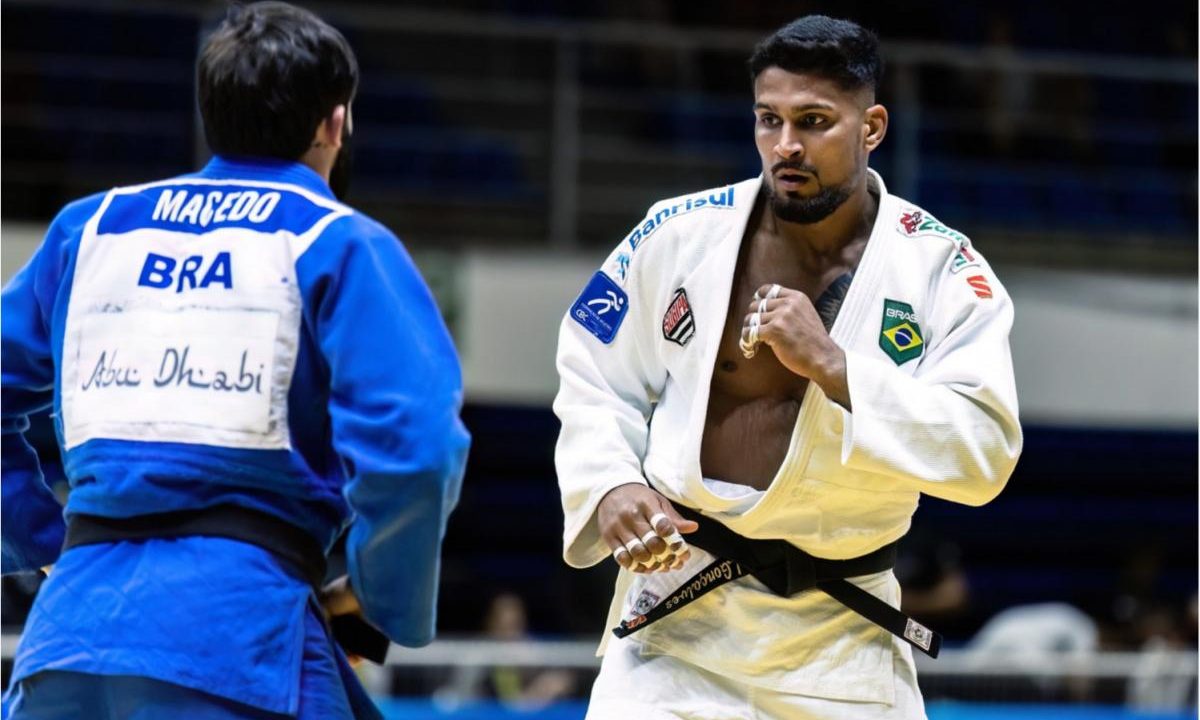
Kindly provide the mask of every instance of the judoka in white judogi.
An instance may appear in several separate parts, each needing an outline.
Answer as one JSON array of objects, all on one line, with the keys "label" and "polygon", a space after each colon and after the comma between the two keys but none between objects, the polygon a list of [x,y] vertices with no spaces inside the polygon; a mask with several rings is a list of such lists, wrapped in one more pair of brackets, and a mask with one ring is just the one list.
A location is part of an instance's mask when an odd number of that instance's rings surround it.
[{"label": "judoka in white judogi", "polygon": [[[982,505],[1001,491],[1015,464],[1022,442],[1008,340],[1014,312],[1006,291],[968,239],[913,204],[890,194],[877,174],[870,172],[869,187],[878,197],[878,212],[863,255],[829,335],[844,350],[852,413],[828,399],[815,381],[808,384],[785,459],[766,491],[702,477],[700,451],[714,364],[724,328],[740,248],[763,178],[659,202],[607,258],[561,323],[558,354],[561,388],[553,407],[563,423],[556,458],[565,514],[564,559],[574,567],[592,566],[611,555],[597,528],[596,508],[607,492],[627,483],[648,484],[675,503],[695,508],[747,538],[782,539],[819,558],[844,559],[864,555],[904,536],[922,493],[960,503]],[[781,598],[750,576],[722,587],[609,647],[588,717],[606,717],[634,709],[630,680],[678,678],[653,691],[681,702],[697,687],[707,687],[713,704],[745,702],[746,693],[772,696],[782,718],[809,702],[854,701],[862,717],[907,717],[922,713],[910,646],[817,590]],[[697,548],[682,568],[650,576],[620,572],[608,627],[643,613],[714,559]],[[853,579],[856,584],[897,607],[900,588],[890,571]],[[692,671],[709,679],[679,678]]]}]

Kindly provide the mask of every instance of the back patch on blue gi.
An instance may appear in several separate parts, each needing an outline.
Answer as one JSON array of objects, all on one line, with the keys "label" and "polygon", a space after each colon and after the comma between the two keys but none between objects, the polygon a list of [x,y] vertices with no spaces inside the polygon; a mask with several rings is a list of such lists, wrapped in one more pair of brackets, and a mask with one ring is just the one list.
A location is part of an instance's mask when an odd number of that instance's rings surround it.
[{"label": "back patch on blue gi", "polygon": [[613,280],[601,271],[595,274],[571,308],[571,317],[607,345],[612,342],[628,309],[628,296]]}]

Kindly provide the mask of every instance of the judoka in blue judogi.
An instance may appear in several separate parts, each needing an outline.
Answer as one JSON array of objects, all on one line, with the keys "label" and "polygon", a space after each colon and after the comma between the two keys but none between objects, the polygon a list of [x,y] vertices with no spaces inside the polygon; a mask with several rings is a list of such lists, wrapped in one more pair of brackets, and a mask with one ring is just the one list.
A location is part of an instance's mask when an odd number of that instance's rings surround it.
[{"label": "judoka in blue judogi", "polygon": [[[457,356],[432,296],[401,244],[388,229],[340,202],[358,70],[343,36],[310,13],[278,2],[234,8],[201,50],[198,74],[200,109],[214,159],[196,174],[101,193],[70,204],[55,218],[35,255],[4,290],[2,302],[3,572],[54,566],[36,599],[17,652],[8,703],[13,718],[121,717],[306,718],[373,717],[377,714],[328,630],[317,594],[324,554],[347,526],[348,586],[367,620],[398,644],[423,645],[433,639],[440,546],[448,515],[457,501],[469,439],[459,419],[461,379]],[[64,509],[44,482],[37,457],[23,436],[29,416],[52,407],[70,492]]]}]

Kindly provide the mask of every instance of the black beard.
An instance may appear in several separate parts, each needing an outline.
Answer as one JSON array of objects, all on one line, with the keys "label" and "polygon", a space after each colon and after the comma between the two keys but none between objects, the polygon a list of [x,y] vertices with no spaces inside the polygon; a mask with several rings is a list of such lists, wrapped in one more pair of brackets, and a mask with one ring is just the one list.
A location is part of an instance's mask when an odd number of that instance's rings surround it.
[{"label": "black beard", "polygon": [[768,183],[764,182],[763,186],[772,210],[776,217],[783,221],[804,224],[812,224],[824,220],[840,207],[852,195],[852,188],[848,185],[824,187],[813,196],[805,198],[782,196],[774,192]]},{"label": "black beard", "polygon": [[342,143],[330,172],[329,185],[332,192],[339,201],[345,202],[349,188],[353,158],[351,138],[348,133],[343,132]]}]

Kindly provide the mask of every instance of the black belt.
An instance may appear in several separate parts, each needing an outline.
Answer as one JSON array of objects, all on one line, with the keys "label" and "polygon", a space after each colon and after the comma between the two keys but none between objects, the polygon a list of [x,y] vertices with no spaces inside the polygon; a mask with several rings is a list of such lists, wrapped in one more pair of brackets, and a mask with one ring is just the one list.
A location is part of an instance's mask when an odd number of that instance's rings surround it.
[{"label": "black belt", "polygon": [[638,629],[667,615],[726,583],[746,575],[752,575],[776,594],[787,597],[813,588],[820,589],[850,609],[906,641],[932,657],[937,657],[941,643],[941,635],[905,615],[882,600],[845,579],[893,569],[896,557],[896,542],[860,557],[843,560],[830,560],[815,557],[782,540],[754,540],[737,534],[718,521],[685,507],[675,505],[682,517],[699,523],[699,530],[686,536],[689,543],[708,552],[717,558],[647,613],[621,625],[612,631],[618,637],[625,637]]},{"label": "black belt", "polygon": [[126,541],[201,536],[221,537],[246,542],[267,550],[299,572],[318,593],[326,573],[326,558],[322,548],[315,538],[295,525],[267,513],[233,505],[219,505],[210,508],[149,514],[125,518],[114,518],[91,515],[72,515],[67,524],[64,551],[81,545]]},{"label": "black belt", "polygon": [[[319,596],[325,578],[327,561],[323,548],[313,536],[295,525],[267,513],[233,505],[226,504],[203,509],[150,514],[124,518],[113,518],[91,515],[72,515],[68,521],[63,551],[82,545],[129,541],[197,536],[223,537],[252,544],[269,552],[304,578]],[[382,664],[390,642],[381,632],[355,615],[332,617],[330,627],[333,637],[348,652]]]}]

